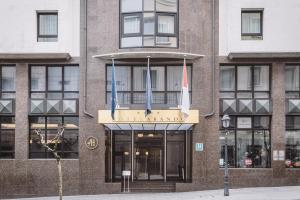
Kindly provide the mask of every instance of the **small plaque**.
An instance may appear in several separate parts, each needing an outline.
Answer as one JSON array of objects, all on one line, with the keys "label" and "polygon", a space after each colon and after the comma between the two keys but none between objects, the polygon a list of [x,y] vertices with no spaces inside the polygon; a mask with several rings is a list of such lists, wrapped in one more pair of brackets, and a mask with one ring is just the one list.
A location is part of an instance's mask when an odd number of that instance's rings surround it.
[{"label": "small plaque", "polygon": [[274,150],[273,153],[273,160],[276,161],[279,159],[278,150]]},{"label": "small plaque", "polygon": [[88,149],[93,150],[97,148],[98,146],[98,139],[92,136],[90,137],[88,137],[86,141],[86,145]]},{"label": "small plaque", "polygon": [[278,153],[278,160],[283,161],[285,160],[285,151],[281,150],[279,150]]},{"label": "small plaque", "polygon": [[130,176],[131,175],[131,171],[127,170],[123,170],[125,171],[122,171],[122,176]]},{"label": "small plaque", "polygon": [[201,153],[204,149],[204,147],[203,143],[196,143],[195,146],[195,151],[200,151]]},{"label": "small plaque", "polygon": [[252,127],[251,122],[252,124],[251,119],[250,117],[238,117],[237,122],[237,127],[240,128],[250,128]]}]

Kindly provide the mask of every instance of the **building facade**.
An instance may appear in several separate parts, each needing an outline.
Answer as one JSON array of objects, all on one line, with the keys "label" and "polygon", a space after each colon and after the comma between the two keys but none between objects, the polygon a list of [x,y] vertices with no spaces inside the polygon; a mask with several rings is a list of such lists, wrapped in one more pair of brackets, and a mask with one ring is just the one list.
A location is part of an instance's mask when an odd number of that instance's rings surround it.
[{"label": "building facade", "polygon": [[[0,33],[1,98],[0,161],[0,197],[20,197],[56,195],[58,187],[56,163],[52,155],[40,146],[36,139],[35,130],[40,130],[48,145],[53,145],[53,139],[60,124],[64,124],[65,132],[58,148],[62,161],[64,195],[111,193],[121,192],[122,171],[130,171],[130,183],[133,188],[140,184],[150,188],[152,183],[171,186],[173,191],[186,191],[223,188],[225,136],[228,141],[228,162],[231,187],[296,185],[300,183],[299,159],[300,155],[299,144],[300,91],[299,87],[300,43],[297,33],[300,15],[296,12],[300,7],[298,0],[282,1],[223,0],[113,0],[109,1],[97,0],[91,1],[85,0],[43,1],[29,0],[20,4],[15,0],[3,3],[0,9],[3,16],[0,20],[6,31]],[[184,60],[186,63],[191,107],[188,118],[182,115],[178,106],[181,100],[182,70]],[[145,116],[147,64],[151,65],[152,114]],[[113,64],[115,68],[118,107],[113,120],[111,116],[112,70]],[[225,114],[229,114],[231,121],[227,134],[220,124],[220,119]]]}]

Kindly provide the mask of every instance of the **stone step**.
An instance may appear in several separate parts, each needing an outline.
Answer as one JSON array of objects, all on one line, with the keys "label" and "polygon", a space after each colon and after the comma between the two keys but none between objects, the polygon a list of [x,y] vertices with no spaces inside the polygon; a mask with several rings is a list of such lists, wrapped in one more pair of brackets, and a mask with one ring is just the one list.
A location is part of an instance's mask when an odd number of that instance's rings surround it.
[{"label": "stone step", "polygon": [[[130,192],[137,193],[145,193],[150,192],[148,193],[161,192],[175,192],[176,190],[176,186],[175,182],[170,182],[152,181],[137,181],[133,182],[130,182]],[[123,189],[123,184],[122,187]]]}]

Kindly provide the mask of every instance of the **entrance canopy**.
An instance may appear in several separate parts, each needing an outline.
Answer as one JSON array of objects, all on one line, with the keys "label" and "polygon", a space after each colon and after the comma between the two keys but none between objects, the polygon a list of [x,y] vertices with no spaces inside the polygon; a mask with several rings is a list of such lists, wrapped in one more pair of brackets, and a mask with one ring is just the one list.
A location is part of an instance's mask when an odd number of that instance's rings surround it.
[{"label": "entrance canopy", "polygon": [[152,110],[152,113],[146,116],[144,110],[122,110],[120,109],[115,111],[115,120],[112,119],[111,115],[110,110],[98,110],[98,123],[102,124],[106,127],[112,130],[187,130],[191,128],[195,124],[199,123],[199,115],[198,110],[190,110],[188,117],[184,117],[181,112],[177,109],[171,110]]}]

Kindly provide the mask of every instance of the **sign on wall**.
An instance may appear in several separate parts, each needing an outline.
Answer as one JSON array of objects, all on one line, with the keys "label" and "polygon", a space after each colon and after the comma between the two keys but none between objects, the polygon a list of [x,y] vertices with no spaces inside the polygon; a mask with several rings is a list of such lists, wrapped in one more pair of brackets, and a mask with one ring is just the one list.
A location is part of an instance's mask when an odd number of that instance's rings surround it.
[{"label": "sign on wall", "polygon": [[204,144],[202,143],[196,143],[195,146],[195,151],[196,151],[200,152],[204,150]]},{"label": "sign on wall", "polygon": [[97,148],[98,146],[98,142],[97,138],[96,138],[92,136],[90,137],[88,137],[85,143],[86,143],[87,148],[91,150],[93,150]]},{"label": "sign on wall", "polygon": [[249,117],[238,117],[237,122],[237,128],[252,128],[251,118]]}]

